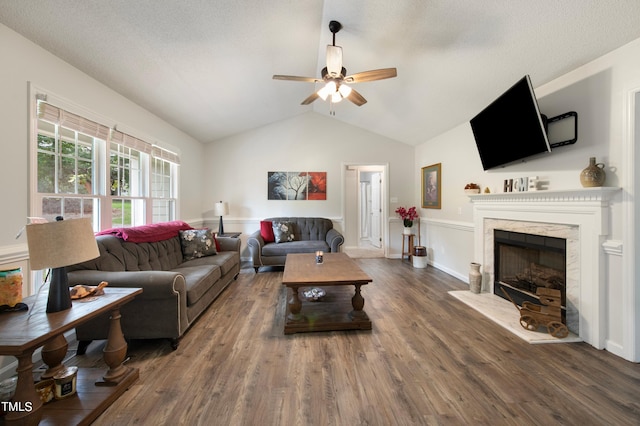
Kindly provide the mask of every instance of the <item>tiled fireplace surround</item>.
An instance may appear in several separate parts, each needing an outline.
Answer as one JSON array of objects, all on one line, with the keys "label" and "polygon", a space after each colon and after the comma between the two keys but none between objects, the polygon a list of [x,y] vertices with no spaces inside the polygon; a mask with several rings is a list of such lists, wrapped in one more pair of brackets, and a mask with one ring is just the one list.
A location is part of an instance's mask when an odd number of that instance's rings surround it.
[{"label": "tiled fireplace surround", "polygon": [[[605,254],[602,245],[609,233],[609,199],[620,188],[608,188],[604,187],[572,190],[540,191],[476,195],[471,197],[474,214],[474,254],[476,261],[482,264],[483,281],[482,294],[484,298],[500,298],[493,294],[493,276],[494,251],[493,231],[497,229],[566,239],[567,325],[572,334],[598,348],[604,347],[604,339],[607,322],[605,306],[606,300],[606,269]],[[518,316],[515,307],[511,306],[514,315]],[[473,305],[473,297],[465,301]]]}]

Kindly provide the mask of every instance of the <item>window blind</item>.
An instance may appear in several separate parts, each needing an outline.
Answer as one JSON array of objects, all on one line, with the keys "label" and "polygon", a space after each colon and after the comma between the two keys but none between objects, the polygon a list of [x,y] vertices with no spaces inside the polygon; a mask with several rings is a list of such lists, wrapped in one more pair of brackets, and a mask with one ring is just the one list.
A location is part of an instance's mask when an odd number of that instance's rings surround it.
[{"label": "window blind", "polygon": [[180,164],[180,160],[178,155],[177,154],[167,150],[154,145],[153,148],[152,156],[158,158],[177,164]]},{"label": "window blind", "polygon": [[152,145],[142,140],[135,137],[119,131],[112,128],[111,133],[111,141],[147,154],[151,154],[153,149]]},{"label": "window blind", "polygon": [[110,129],[106,126],[87,119],[42,101],[38,101],[38,118],[82,133],[94,137],[104,140],[108,138]]},{"label": "window blind", "polygon": [[77,115],[43,101],[38,101],[38,118],[103,140],[108,140],[138,151],[176,164],[180,164],[180,160],[177,154],[120,131],[108,127]]}]

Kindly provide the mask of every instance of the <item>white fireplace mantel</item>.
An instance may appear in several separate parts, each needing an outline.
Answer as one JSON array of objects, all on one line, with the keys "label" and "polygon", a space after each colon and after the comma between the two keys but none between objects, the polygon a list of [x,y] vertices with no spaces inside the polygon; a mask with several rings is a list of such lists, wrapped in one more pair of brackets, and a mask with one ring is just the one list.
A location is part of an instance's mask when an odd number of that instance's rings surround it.
[{"label": "white fireplace mantel", "polygon": [[548,202],[552,203],[561,202],[583,202],[608,203],[611,197],[622,189],[618,187],[596,187],[594,188],[583,188],[568,190],[546,190],[515,192],[495,193],[489,193],[470,195],[468,196],[475,205],[483,204],[508,203],[513,203]]},{"label": "white fireplace mantel", "polygon": [[572,264],[567,267],[574,271],[572,295],[576,310],[576,331],[581,339],[600,349],[604,348],[607,323],[605,278],[606,266],[603,244],[609,232],[609,206],[611,198],[621,190],[616,187],[599,187],[570,190],[551,190],[471,195],[470,199],[473,204],[475,232],[474,237],[474,252],[475,260],[483,265],[483,291],[493,293],[493,235],[493,229],[503,229],[522,232],[528,228],[535,229],[532,233],[538,232],[553,236],[553,232],[566,232],[567,228],[575,229],[576,239],[571,251]]}]

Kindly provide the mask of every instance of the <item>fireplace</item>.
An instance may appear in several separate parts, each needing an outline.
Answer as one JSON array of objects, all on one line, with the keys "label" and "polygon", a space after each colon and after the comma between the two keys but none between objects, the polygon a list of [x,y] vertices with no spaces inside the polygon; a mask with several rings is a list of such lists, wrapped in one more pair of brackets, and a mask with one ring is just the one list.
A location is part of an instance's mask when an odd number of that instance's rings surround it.
[{"label": "fireplace", "polygon": [[494,229],[494,280],[493,292],[498,296],[512,301],[521,306],[525,300],[535,304],[541,304],[540,299],[537,295],[538,288],[543,288],[559,290],[561,295],[562,309],[562,322],[566,324],[566,239],[504,230]]},{"label": "fireplace", "polygon": [[[566,327],[580,339],[599,349],[605,348],[605,338],[608,325],[606,306],[606,266],[603,245],[609,232],[609,204],[612,197],[619,192],[619,188],[600,187],[571,190],[553,190],[513,193],[482,194],[470,196],[474,212],[474,261],[482,264],[483,282],[483,294],[504,304],[510,319],[515,311],[508,301],[497,297],[494,291],[495,277],[494,234],[495,230],[565,239],[565,294],[563,299],[566,310]],[[488,298],[475,298],[471,303],[485,300],[493,304]],[[533,263],[547,264],[547,259]],[[509,320],[502,325],[510,326]],[[522,328],[517,322],[514,326]]]}]

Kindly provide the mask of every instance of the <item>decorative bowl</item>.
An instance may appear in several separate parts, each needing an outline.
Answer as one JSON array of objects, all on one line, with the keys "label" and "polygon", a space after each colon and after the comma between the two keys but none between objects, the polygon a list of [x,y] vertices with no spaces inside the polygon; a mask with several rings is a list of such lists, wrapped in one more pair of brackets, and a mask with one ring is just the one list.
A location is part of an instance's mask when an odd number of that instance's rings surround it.
[{"label": "decorative bowl", "polygon": [[311,288],[303,292],[304,297],[308,300],[311,301],[318,301],[323,297],[326,295],[326,291],[320,288]]},{"label": "decorative bowl", "polygon": [[465,189],[465,194],[469,195],[478,194],[480,193],[480,188],[472,188],[470,189]]}]

